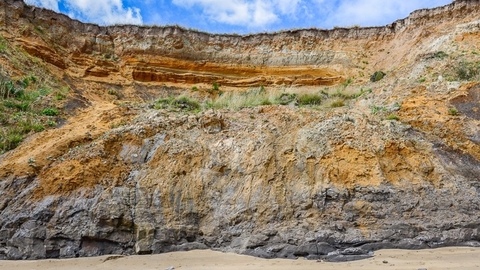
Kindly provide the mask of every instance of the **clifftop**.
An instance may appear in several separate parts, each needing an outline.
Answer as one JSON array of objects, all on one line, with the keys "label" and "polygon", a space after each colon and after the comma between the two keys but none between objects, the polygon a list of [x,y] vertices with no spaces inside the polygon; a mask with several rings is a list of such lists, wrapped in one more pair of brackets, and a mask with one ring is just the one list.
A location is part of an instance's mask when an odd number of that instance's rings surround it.
[{"label": "clifftop", "polygon": [[[414,12],[408,17],[383,27],[361,28],[337,28],[332,30],[304,29],[271,33],[263,33],[243,36],[235,35],[216,35],[189,30],[176,26],[161,27],[133,26],[129,25],[104,27],[82,23],[48,10],[27,6],[21,1],[5,1],[3,13],[5,27],[15,29],[23,29],[22,33],[12,36],[32,53],[66,71],[70,76],[102,81],[110,79],[130,83],[134,81],[148,82],[211,83],[216,81],[226,86],[295,85],[328,85],[337,84],[358,73],[358,65],[367,58],[371,63],[367,68],[389,69],[394,68],[393,64],[405,59],[412,60],[426,49],[416,50],[416,43],[437,33],[435,29],[445,28],[456,17],[455,24],[470,20],[464,14],[474,17],[478,15],[479,1],[456,1],[447,6]],[[109,56],[117,61],[100,61],[96,56]],[[403,40],[404,44],[398,44],[397,40]],[[35,30],[44,29],[43,34]],[[367,52],[375,55],[363,56]]]},{"label": "clifftop", "polygon": [[368,257],[371,251],[383,248],[429,248],[450,245],[480,246],[480,93],[480,1],[457,1],[442,7],[414,12],[408,17],[383,27],[323,30],[307,29],[247,35],[216,35],[184,29],[180,27],[114,26],[103,27],[79,22],[54,12],[25,5],[22,1],[1,1],[0,58],[0,123],[0,259],[31,259],[119,254],[142,254],[194,249],[209,248],[267,257],[303,257],[336,260]]}]

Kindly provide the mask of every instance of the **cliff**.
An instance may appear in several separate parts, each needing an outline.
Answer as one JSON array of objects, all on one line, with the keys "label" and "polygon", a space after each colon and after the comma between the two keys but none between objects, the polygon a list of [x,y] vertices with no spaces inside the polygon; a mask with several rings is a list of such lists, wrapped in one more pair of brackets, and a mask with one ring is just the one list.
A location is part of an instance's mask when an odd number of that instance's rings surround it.
[{"label": "cliff", "polygon": [[[430,248],[452,245],[480,246],[480,87],[479,81],[480,1],[455,1],[447,6],[414,12],[408,17],[383,27],[323,30],[307,29],[248,35],[214,35],[176,27],[118,26],[103,27],[79,22],[54,12],[25,5],[22,1],[3,0],[0,7],[2,39],[11,50],[2,52],[1,64],[13,79],[33,73],[38,77],[45,75],[70,89],[67,100],[58,107],[66,112],[54,128],[32,134],[15,149],[0,155],[0,259],[32,259],[87,256],[106,254],[144,254],[183,250],[209,248],[267,257],[294,258],[300,256],[338,260],[369,257],[372,251],[384,248]],[[301,106],[301,98],[284,105],[267,103],[235,109],[208,105],[229,96],[261,95],[264,91],[281,99],[316,93],[322,100],[322,106]],[[205,108],[195,111],[167,107],[154,99],[182,95],[200,100]],[[382,70],[387,75],[380,81],[370,81],[370,74]]]}]

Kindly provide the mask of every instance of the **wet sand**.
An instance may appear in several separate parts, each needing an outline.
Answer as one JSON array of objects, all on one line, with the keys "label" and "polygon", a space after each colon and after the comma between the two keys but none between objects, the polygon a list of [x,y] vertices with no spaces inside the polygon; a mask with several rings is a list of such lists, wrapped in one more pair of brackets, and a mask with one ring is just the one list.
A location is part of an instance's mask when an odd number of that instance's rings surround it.
[{"label": "wet sand", "polygon": [[216,270],[221,269],[233,270],[248,269],[260,269],[291,270],[300,269],[304,270],[317,269],[406,269],[410,270],[425,269],[431,270],[440,269],[480,269],[480,248],[460,247],[451,247],[427,250],[381,250],[376,252],[373,258],[358,261],[338,263],[333,263],[310,261],[301,258],[297,260],[275,259],[263,259],[247,256],[206,250],[170,253],[157,255],[129,256],[118,256],[114,255],[98,257],[55,260],[57,259],[30,261],[0,261],[0,269],[5,270],[9,269],[22,270],[42,270],[67,269],[72,270],[81,269],[94,270],[98,269],[113,270],[151,269],[162,270],[171,268],[176,269]]}]

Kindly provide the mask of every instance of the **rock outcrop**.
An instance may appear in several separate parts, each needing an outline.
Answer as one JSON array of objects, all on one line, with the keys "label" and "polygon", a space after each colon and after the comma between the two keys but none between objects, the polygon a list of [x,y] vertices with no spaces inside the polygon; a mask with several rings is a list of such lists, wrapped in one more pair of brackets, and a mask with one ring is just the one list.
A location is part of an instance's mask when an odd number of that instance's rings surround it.
[{"label": "rock outcrop", "polygon": [[[409,17],[384,27],[323,30],[309,29],[243,36],[214,35],[172,27],[115,26],[105,27],[82,23],[50,11],[28,6],[21,1],[1,1],[2,35],[29,54],[39,58],[89,102],[62,126],[35,135],[18,148],[0,157],[0,259],[26,259],[63,258],[109,254],[144,254],[208,248],[266,257],[296,258],[300,256],[333,260],[346,260],[371,256],[371,252],[383,248],[431,248],[450,245],[480,246],[480,120],[478,116],[480,100],[480,84],[436,79],[426,86],[412,82],[419,73],[444,65],[430,55],[443,50],[453,54],[468,42],[480,40],[480,1],[456,1],[447,6],[414,12]],[[264,86],[310,86],[338,84],[353,76],[372,89],[345,107],[325,111],[273,105],[235,110],[207,110],[194,114],[177,113],[131,104],[125,101],[146,100],[171,90],[163,83],[175,86],[218,82],[225,87]],[[118,89],[125,103],[106,101],[101,93],[107,89]],[[379,82],[369,82],[368,74],[376,70],[386,70],[386,78]],[[395,112],[400,121],[385,120],[375,110]],[[112,130],[108,124],[118,118],[130,120]],[[456,107],[460,115],[448,115],[448,109]],[[450,44],[455,41],[466,41],[455,47]]]}]

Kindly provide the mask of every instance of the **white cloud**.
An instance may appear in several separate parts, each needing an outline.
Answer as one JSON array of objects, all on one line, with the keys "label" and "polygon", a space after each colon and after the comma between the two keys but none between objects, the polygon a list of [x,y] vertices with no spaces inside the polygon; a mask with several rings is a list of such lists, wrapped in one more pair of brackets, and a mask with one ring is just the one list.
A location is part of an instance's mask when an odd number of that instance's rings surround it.
[{"label": "white cloud", "polygon": [[59,10],[58,4],[59,0],[25,0],[25,4],[26,3],[30,5],[38,6],[42,7],[58,12]]},{"label": "white cloud", "polygon": [[281,20],[280,16],[294,14],[300,0],[173,0],[172,2],[177,5],[182,7],[191,8],[195,6],[200,8],[203,14],[210,20],[216,22],[234,25],[258,28],[259,27],[263,27]]},{"label": "white cloud", "polygon": [[74,14],[74,17],[80,19],[90,22],[94,22],[102,25],[121,24],[142,24],[143,22],[139,9],[135,7],[124,7],[122,0],[64,0],[65,4],[69,9],[70,13]]},{"label": "white cloud", "polygon": [[337,26],[350,26],[354,25],[369,26],[380,26],[388,24],[405,17],[411,12],[415,10],[427,7],[433,7],[448,4],[452,0],[432,0],[428,1],[408,0],[399,1],[387,0],[343,0],[336,3],[323,0],[313,0],[318,6],[321,13],[325,20],[322,24],[328,27]]},{"label": "white cloud", "polygon": [[59,2],[63,3],[66,7],[69,16],[83,21],[97,23],[102,25],[121,24],[142,24],[143,20],[139,9],[135,7],[124,7],[122,0],[24,0],[28,4],[38,6],[50,9],[55,11],[59,11]]}]

